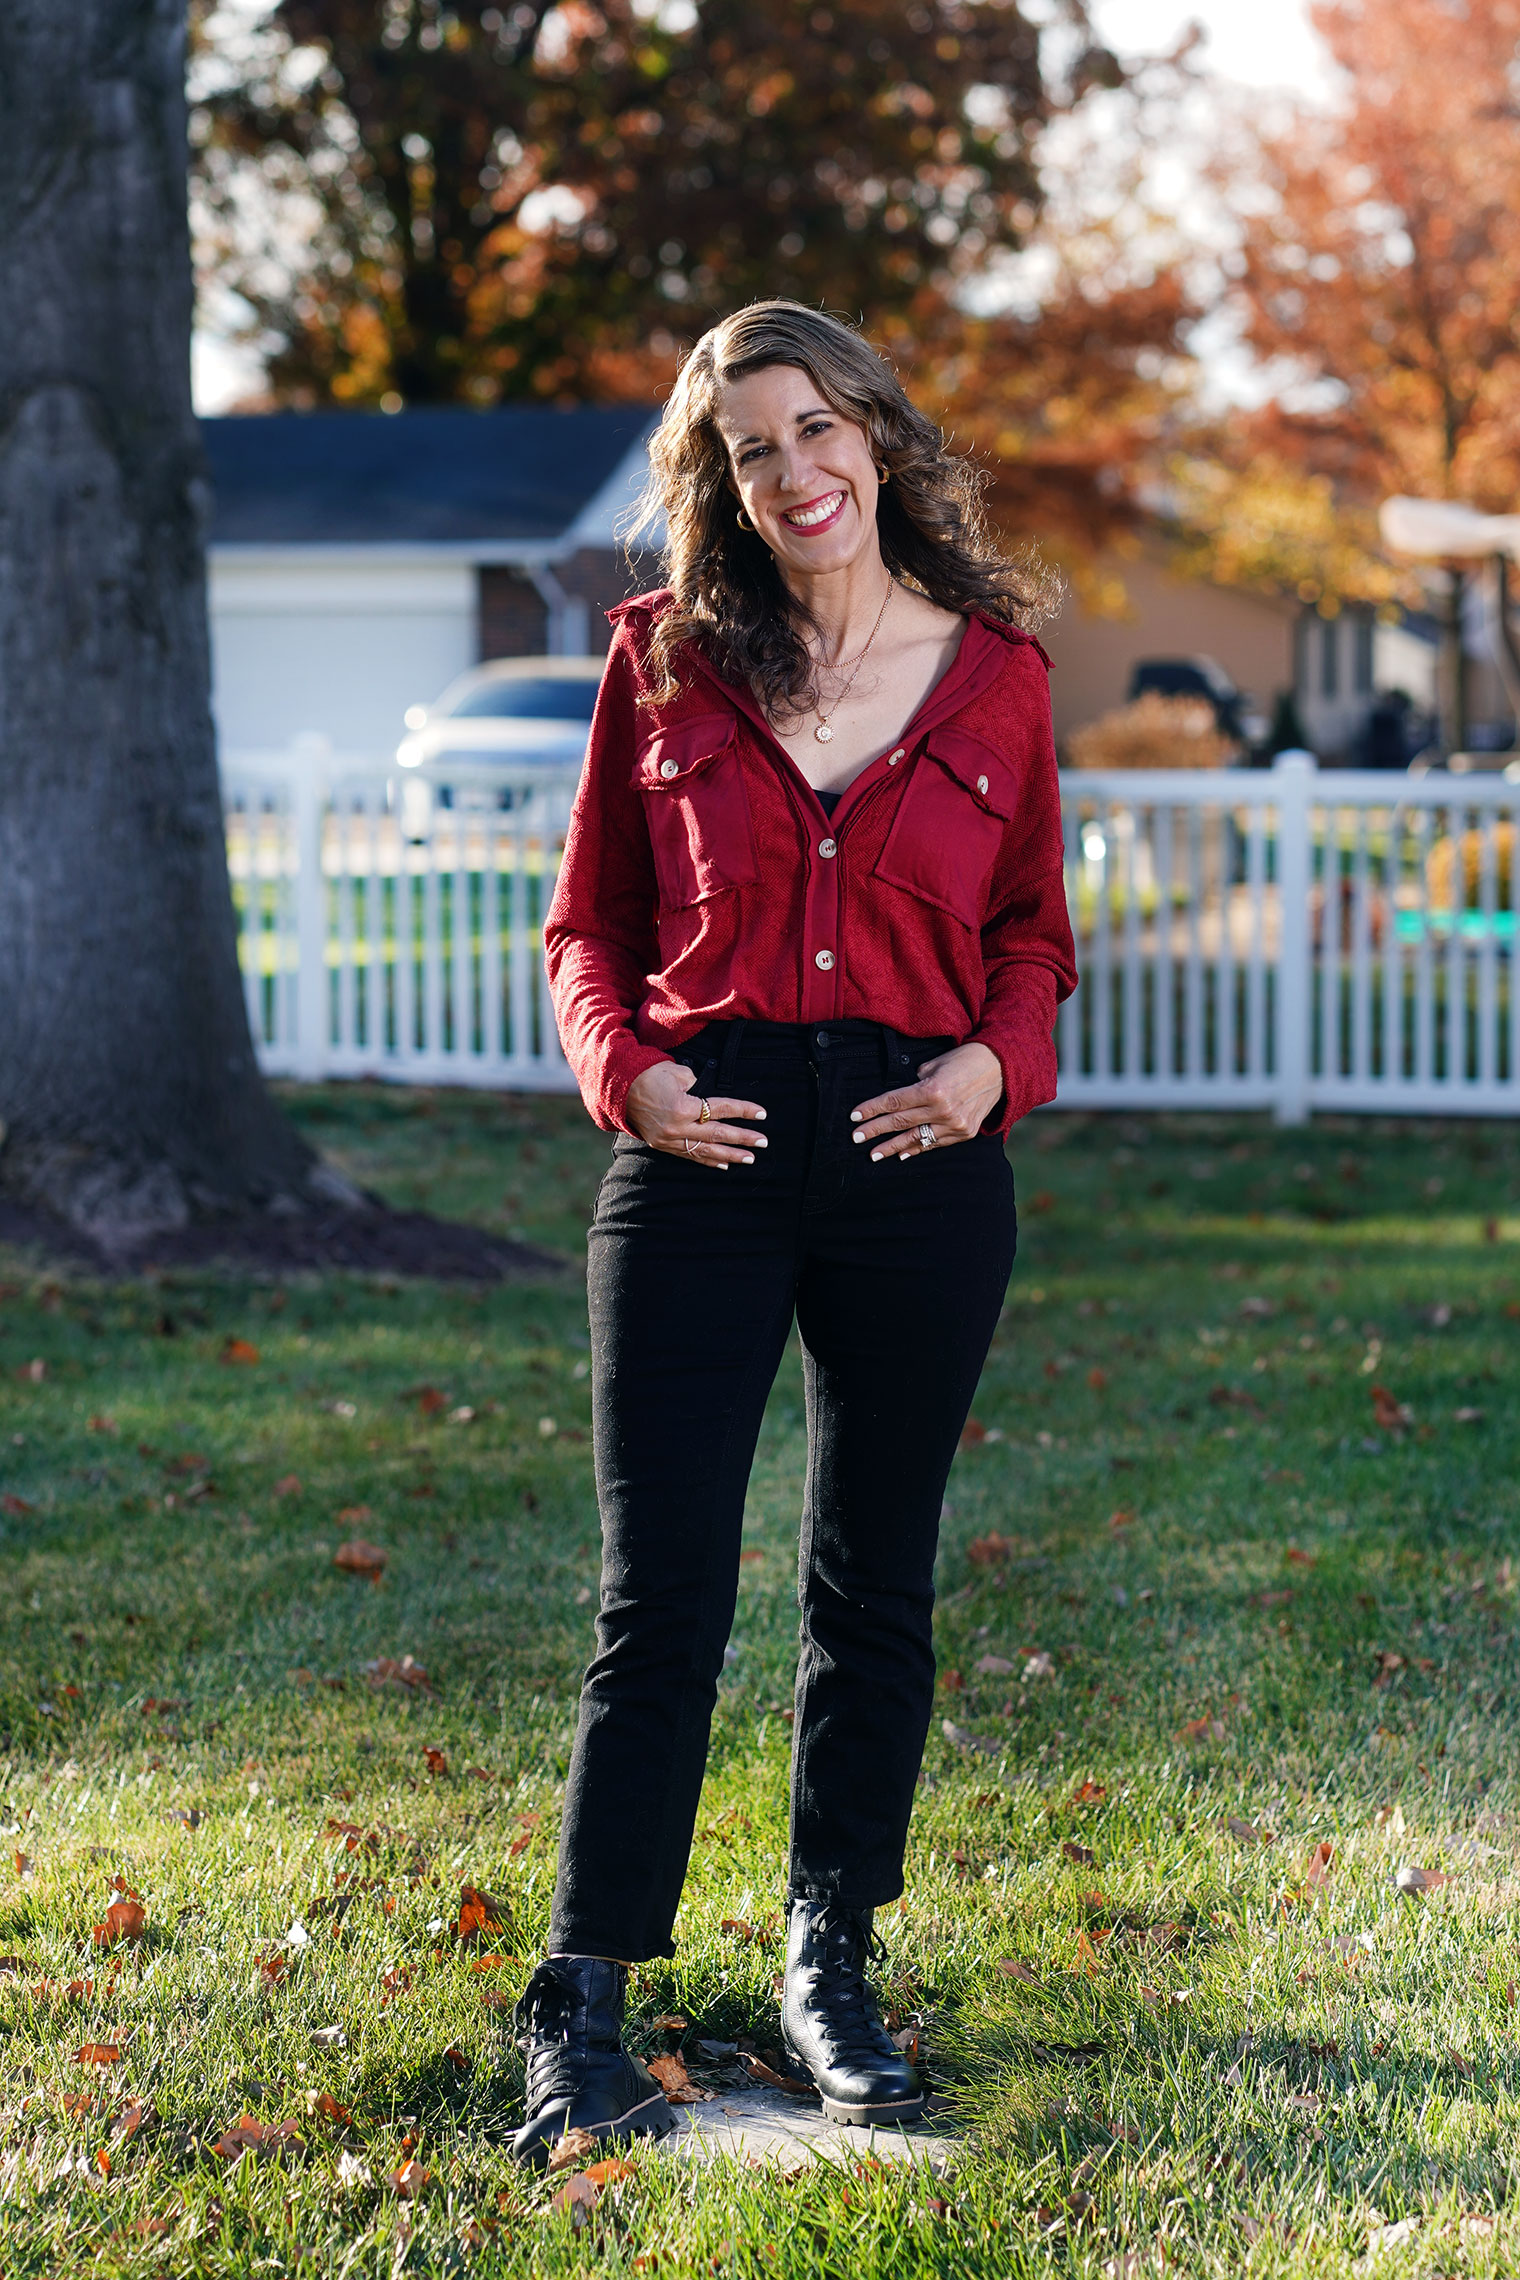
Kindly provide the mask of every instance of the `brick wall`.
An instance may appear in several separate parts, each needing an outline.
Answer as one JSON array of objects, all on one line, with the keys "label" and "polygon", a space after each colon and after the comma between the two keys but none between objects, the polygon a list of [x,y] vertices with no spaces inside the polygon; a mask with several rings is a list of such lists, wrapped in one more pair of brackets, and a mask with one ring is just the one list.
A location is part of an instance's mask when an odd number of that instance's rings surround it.
[{"label": "brick wall", "polygon": [[[547,609],[530,580],[510,567],[490,565],[478,570],[478,652],[480,660],[544,654],[547,647]],[[611,633],[603,613],[616,602],[659,583],[658,557],[638,556],[632,566],[619,549],[583,549],[553,568],[566,593],[588,604],[588,641],[593,653],[605,652]]]},{"label": "brick wall", "polygon": [[478,658],[481,662],[497,658],[542,654],[546,644],[546,608],[532,585],[516,571],[502,566],[482,566],[477,572]]}]

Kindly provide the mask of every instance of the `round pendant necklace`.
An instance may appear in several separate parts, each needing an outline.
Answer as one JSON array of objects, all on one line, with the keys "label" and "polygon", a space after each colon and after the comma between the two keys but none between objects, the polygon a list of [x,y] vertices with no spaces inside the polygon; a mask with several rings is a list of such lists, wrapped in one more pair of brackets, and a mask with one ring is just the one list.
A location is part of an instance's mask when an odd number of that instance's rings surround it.
[{"label": "round pendant necklace", "polygon": [[882,622],[896,582],[889,573],[886,593],[871,632],[856,659],[849,679],[834,699],[828,713],[820,705],[818,724],[813,732],[816,741],[824,745],[833,739],[834,731],[830,716],[848,697]]}]

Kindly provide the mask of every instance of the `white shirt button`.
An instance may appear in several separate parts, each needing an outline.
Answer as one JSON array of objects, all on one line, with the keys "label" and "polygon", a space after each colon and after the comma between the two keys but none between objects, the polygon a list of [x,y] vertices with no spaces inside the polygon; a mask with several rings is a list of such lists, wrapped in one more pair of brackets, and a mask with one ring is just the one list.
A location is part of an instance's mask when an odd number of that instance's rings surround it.
[{"label": "white shirt button", "polygon": [[989,790],[989,778],[983,773],[976,780],[976,787],[979,794],[986,796]]},{"label": "white shirt button", "polygon": [[815,955],[815,965],[821,970],[826,972],[833,969],[836,962],[834,953],[827,949],[821,949]]},{"label": "white shirt button", "polygon": [[900,747],[891,754],[888,759],[888,765],[894,766],[904,757],[905,749]]},{"label": "white shirt button", "polygon": [[837,851],[837,842],[831,837],[826,837],[819,844],[818,853],[825,858],[833,858]]},{"label": "white shirt button", "polygon": [[667,780],[675,777],[679,772],[679,763],[673,759],[668,758],[660,764],[660,775]]}]

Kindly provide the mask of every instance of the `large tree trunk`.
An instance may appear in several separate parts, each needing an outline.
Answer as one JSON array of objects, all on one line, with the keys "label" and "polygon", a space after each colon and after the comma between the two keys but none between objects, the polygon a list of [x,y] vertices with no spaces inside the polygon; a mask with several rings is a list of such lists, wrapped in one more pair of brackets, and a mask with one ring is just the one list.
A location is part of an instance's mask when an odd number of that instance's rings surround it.
[{"label": "large tree trunk", "polygon": [[266,1093],[253,1054],[239,979],[211,718],[203,534],[207,494],[189,390],[190,285],[182,0],[6,0],[0,12],[0,763],[0,1190],[61,1215],[111,1249],[203,1216],[331,1203],[341,1183],[322,1173]]}]

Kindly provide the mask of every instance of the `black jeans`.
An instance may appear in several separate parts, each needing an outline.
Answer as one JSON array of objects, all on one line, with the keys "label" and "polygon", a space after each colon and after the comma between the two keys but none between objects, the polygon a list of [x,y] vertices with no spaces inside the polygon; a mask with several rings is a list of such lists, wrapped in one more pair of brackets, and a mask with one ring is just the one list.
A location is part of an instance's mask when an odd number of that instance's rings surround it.
[{"label": "black jeans", "polygon": [[898,1896],[910,1809],[933,1700],[933,1570],[944,1487],[1012,1271],[1016,1227],[1010,1166],[995,1136],[876,1164],[853,1138],[848,1112],[946,1047],[854,1021],[817,1029],[738,1022],[713,1025],[682,1051],[704,1094],[746,1097],[766,1107],[768,1149],[723,1173],[618,1137],[590,1232],[588,1274],[596,1467],[604,1542],[598,1649],[584,1682],[564,1815],[550,1949],[638,1960],[669,1954],[704,1772],[711,1712],[735,1609],[744,1498],[765,1403],[796,1316],[804,1355],[809,1462],[800,1543],[801,1656],[796,1681],[791,1824],[791,1891],[867,1908]]}]

